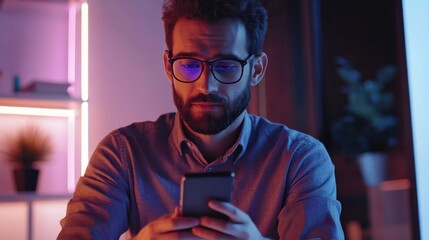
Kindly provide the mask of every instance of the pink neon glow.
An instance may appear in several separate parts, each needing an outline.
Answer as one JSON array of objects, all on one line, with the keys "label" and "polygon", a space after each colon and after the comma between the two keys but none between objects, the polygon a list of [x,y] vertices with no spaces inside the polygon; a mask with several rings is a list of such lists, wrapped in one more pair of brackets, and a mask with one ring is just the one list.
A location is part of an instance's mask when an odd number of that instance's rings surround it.
[{"label": "pink neon glow", "polygon": [[68,90],[69,94],[72,96],[74,96],[76,92],[76,88],[74,84],[76,79],[75,80],[76,62],[76,7],[74,4],[70,4],[69,8],[68,19],[68,82],[69,82],[71,86]]}]

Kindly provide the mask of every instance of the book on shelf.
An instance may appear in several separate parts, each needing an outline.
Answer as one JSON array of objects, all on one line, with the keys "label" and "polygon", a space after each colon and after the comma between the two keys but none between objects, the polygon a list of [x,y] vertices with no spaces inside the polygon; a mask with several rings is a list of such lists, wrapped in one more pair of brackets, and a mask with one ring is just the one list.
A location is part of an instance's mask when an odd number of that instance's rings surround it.
[{"label": "book on shelf", "polygon": [[69,96],[68,91],[67,91],[70,86],[70,83],[61,83],[55,82],[39,81],[38,80],[32,82],[26,86],[21,89],[20,92],[25,93],[34,93],[53,94],[58,95]]}]

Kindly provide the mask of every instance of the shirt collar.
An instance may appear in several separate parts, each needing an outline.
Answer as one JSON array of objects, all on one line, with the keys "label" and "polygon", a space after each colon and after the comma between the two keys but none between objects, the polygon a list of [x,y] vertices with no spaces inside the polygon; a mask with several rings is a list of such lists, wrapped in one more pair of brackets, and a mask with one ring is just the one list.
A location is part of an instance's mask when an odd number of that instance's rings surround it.
[{"label": "shirt collar", "polygon": [[180,116],[177,112],[175,115],[172,131],[171,130],[170,138],[175,146],[179,152],[182,157],[183,155],[182,143],[183,144],[190,142],[185,136],[182,127],[181,120]]},{"label": "shirt collar", "polygon": [[[240,157],[244,152],[247,147],[249,141],[251,130],[251,121],[248,113],[245,110],[244,116],[241,133],[240,134],[238,140],[234,146],[230,149],[226,155],[230,155],[234,153],[239,150],[237,157]],[[184,152],[184,147],[188,147],[188,145],[191,141],[187,139],[184,133],[183,128],[181,121],[180,114],[176,113],[170,137],[181,156],[183,156]]]}]

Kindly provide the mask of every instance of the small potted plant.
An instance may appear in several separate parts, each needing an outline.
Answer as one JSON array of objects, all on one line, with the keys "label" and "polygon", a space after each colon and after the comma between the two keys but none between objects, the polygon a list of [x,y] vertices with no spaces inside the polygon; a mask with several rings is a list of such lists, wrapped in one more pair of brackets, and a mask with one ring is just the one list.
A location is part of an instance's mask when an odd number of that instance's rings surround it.
[{"label": "small potted plant", "polygon": [[47,160],[52,151],[52,145],[50,137],[40,129],[34,125],[30,125],[19,130],[16,134],[11,136],[5,144],[5,148],[3,152],[6,156],[6,160],[15,166],[13,172],[16,190],[20,192],[23,191],[36,191],[39,173],[39,169],[36,168],[36,163],[42,162]]},{"label": "small potted plant", "polygon": [[[373,164],[385,165],[387,160],[386,151],[397,144],[397,133],[398,121],[393,112],[394,102],[394,97],[393,93],[387,89],[387,84],[394,79],[396,72],[396,68],[392,65],[387,65],[382,67],[378,70],[374,79],[362,79],[361,73],[346,59],[339,57],[337,59],[338,67],[337,72],[340,77],[346,84],[340,89],[347,97],[347,103],[344,110],[344,114],[332,122],[331,129],[332,142],[335,148],[345,153],[350,157],[357,160],[361,168],[362,174],[365,181],[368,185],[374,185],[385,179],[385,166],[380,166],[382,175],[378,176],[374,173],[369,173],[363,162],[367,159]],[[370,166],[368,170],[376,170],[377,166]]]}]

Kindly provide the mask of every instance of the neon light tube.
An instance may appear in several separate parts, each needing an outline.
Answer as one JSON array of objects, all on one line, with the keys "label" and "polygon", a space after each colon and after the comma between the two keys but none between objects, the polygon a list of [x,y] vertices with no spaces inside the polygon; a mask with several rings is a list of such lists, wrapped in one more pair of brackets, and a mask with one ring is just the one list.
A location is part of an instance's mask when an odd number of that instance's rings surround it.
[{"label": "neon light tube", "polygon": [[89,64],[88,52],[89,28],[88,24],[89,20],[88,9],[88,4],[84,2],[81,6],[81,98],[84,102],[88,100],[88,86],[89,68],[88,64]]}]

